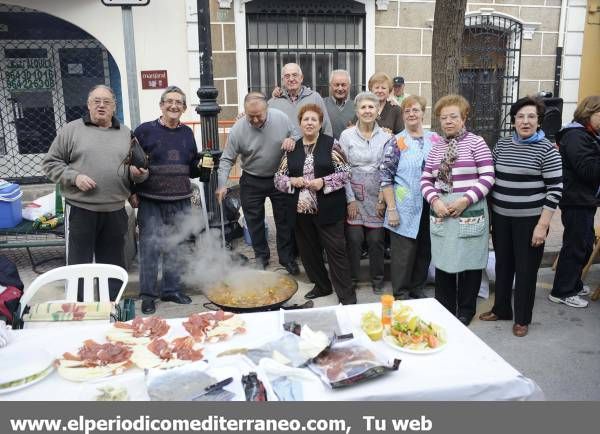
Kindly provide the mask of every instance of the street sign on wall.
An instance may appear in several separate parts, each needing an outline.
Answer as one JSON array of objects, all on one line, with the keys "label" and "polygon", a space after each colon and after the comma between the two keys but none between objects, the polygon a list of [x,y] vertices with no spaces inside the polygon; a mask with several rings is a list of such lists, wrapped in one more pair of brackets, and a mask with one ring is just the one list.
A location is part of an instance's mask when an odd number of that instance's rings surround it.
[{"label": "street sign on wall", "polygon": [[168,87],[168,78],[166,70],[150,70],[146,71],[141,71],[141,75],[142,89],[163,89]]}]

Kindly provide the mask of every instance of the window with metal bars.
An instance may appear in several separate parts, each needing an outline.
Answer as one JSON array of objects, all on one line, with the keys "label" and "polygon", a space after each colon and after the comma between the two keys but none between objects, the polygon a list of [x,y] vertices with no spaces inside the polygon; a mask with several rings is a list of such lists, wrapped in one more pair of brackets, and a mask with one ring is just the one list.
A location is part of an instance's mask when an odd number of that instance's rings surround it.
[{"label": "window with metal bars", "polygon": [[351,92],[352,96],[365,88],[365,13],[364,4],[346,0],[331,1],[293,0],[254,1],[246,4],[248,71],[248,91],[261,91],[269,96],[274,87],[280,85],[282,66],[291,62],[298,63],[302,69],[304,77],[303,84],[325,96],[329,95],[328,82],[331,71],[337,69],[346,69],[350,74],[352,82]]}]

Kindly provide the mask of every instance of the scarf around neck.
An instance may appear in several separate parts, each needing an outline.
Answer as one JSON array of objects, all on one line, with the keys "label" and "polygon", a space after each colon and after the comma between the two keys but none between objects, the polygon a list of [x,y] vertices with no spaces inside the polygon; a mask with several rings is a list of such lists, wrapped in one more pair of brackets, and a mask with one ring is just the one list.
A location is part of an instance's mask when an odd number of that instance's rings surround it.
[{"label": "scarf around neck", "polygon": [[441,162],[438,170],[437,179],[439,187],[444,193],[451,193],[453,185],[452,176],[452,168],[458,157],[458,151],[457,147],[459,142],[466,136],[467,132],[464,127],[455,137],[447,138],[449,137],[443,137],[443,141],[448,144],[447,149]]},{"label": "scarf around neck", "polygon": [[513,142],[519,144],[529,144],[536,143],[542,140],[546,137],[544,131],[540,129],[540,130],[535,133],[531,136],[525,139],[521,138],[516,132],[513,133],[512,138]]}]

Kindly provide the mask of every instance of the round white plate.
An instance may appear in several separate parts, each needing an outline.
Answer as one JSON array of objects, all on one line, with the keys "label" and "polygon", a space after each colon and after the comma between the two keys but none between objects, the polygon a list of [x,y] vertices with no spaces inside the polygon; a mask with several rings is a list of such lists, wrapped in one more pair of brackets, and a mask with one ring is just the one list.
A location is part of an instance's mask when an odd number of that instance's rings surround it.
[{"label": "round white plate", "polygon": [[54,367],[51,363],[46,369],[39,377],[32,381],[14,386],[13,387],[0,389],[0,394],[4,394],[13,392],[19,390],[37,383],[45,378],[51,373],[54,371]]},{"label": "round white plate", "polygon": [[414,354],[424,355],[425,354],[433,354],[443,350],[447,345],[447,341],[442,345],[438,347],[433,349],[417,350],[405,348],[396,343],[395,339],[389,334],[384,332],[383,341],[389,346],[396,350],[407,353]]}]

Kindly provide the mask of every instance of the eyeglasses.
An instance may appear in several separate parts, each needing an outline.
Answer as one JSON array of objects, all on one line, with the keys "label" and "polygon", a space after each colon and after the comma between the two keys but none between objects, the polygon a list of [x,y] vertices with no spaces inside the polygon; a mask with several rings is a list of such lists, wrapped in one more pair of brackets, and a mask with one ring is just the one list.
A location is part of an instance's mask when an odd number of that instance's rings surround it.
[{"label": "eyeglasses", "polygon": [[461,118],[462,117],[458,114],[450,114],[452,115],[440,116],[440,121],[443,122],[448,120],[455,121]]},{"label": "eyeglasses", "polygon": [[286,74],[282,77],[287,80],[291,78],[293,78],[295,79],[299,77],[301,75],[297,73],[294,73],[290,74]]},{"label": "eyeglasses", "polygon": [[89,102],[94,106],[98,106],[102,105],[109,106],[113,104],[114,104],[114,100],[110,99],[94,98],[92,99],[90,99]]},{"label": "eyeglasses", "polygon": [[521,121],[527,119],[531,120],[535,120],[539,117],[538,116],[537,114],[517,114],[514,118]]},{"label": "eyeglasses", "polygon": [[421,112],[422,110],[419,108],[414,108],[410,109],[406,109],[404,110],[404,114],[408,114],[407,115],[412,113],[413,114],[417,114]]},{"label": "eyeglasses", "polygon": [[182,107],[186,104],[181,100],[165,99],[167,100],[163,100],[162,102],[167,105],[174,105],[178,107]]}]

